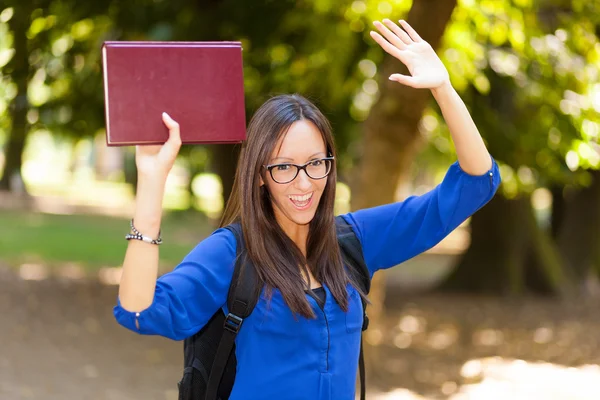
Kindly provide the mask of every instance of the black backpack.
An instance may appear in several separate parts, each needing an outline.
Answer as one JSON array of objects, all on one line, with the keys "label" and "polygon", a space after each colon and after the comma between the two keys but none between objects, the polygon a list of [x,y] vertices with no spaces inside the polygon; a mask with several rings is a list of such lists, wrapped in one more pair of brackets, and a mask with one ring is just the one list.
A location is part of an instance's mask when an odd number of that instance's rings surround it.
[{"label": "black backpack", "polygon": [[[259,280],[253,265],[248,259],[240,223],[235,223],[225,227],[235,234],[237,242],[237,258],[227,300],[229,313],[226,317],[222,310],[217,311],[205,326],[198,333],[184,340],[184,376],[178,384],[179,392],[179,400],[227,400],[232,390],[236,372],[235,339],[244,319],[250,315],[256,304],[263,286]],[[370,289],[370,275],[365,263],[361,245],[353,230],[343,218],[338,216],[335,220],[338,240],[344,262],[349,268],[349,272],[366,295]],[[361,341],[359,367],[361,386],[361,400],[365,400],[365,376],[362,340]],[[366,303],[363,298],[363,332],[368,326],[368,318],[366,312]]]}]

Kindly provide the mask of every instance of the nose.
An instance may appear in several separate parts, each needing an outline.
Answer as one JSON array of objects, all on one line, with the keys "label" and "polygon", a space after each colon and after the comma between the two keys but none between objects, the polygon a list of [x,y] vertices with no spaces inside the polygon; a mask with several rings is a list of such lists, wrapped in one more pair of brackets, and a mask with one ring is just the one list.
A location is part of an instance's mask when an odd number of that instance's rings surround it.
[{"label": "nose", "polygon": [[295,180],[295,187],[299,190],[303,192],[305,192],[309,190],[312,184],[311,180],[306,173],[306,171],[302,170],[301,170]]}]

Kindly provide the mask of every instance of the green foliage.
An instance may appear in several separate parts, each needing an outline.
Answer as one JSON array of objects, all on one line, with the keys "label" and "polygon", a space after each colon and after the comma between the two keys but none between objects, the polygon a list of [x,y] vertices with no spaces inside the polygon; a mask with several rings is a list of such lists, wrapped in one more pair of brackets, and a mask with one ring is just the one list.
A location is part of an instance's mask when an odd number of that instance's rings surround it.
[{"label": "green foliage", "polygon": [[[0,19],[0,29],[5,30],[10,19],[21,19],[30,26],[27,32],[30,72],[28,95],[30,106],[28,120],[32,130],[48,128],[57,136],[66,135],[84,136],[96,133],[104,124],[102,105],[101,73],[98,48],[110,25],[110,21],[102,14],[101,3],[69,1],[63,1],[32,1],[20,3],[18,7],[10,7],[3,10]],[[8,75],[3,77],[4,84],[9,87],[12,71],[8,71]],[[12,92],[2,98],[6,105],[15,96]],[[0,43],[0,51],[10,50],[10,43]]]},{"label": "green foliage", "polygon": [[[464,1],[456,10],[445,37],[443,56],[454,84],[470,108],[474,119],[494,156],[502,162],[505,195],[511,196],[556,182],[586,185],[590,179],[587,170],[600,168],[598,137],[600,130],[600,87],[597,83],[600,76],[600,42],[597,35],[600,20],[592,2],[572,1],[533,3],[529,1]],[[447,131],[438,112],[433,108],[423,130],[438,152],[452,154]],[[428,159],[437,157],[430,154]]]}]

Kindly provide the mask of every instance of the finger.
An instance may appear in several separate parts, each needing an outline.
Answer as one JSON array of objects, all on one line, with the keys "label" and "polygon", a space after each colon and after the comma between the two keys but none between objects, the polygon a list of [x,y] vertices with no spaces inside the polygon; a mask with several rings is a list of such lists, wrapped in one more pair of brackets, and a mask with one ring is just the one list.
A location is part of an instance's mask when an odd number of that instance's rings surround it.
[{"label": "finger", "polygon": [[180,132],[180,128],[179,124],[175,121],[164,111],[162,115],[163,122],[169,130],[169,137],[168,142],[178,145],[182,144],[181,143]]},{"label": "finger", "polygon": [[406,32],[410,35],[411,39],[415,42],[419,42],[423,41],[423,40],[413,28],[404,20],[400,20],[399,22]]},{"label": "finger", "polygon": [[377,32],[371,31],[370,34],[373,39],[389,54],[397,58],[403,62],[404,55],[402,51],[395,46],[391,44],[387,41],[379,34]]},{"label": "finger", "polygon": [[390,74],[389,80],[395,81],[408,86],[417,88],[419,86],[417,81],[414,77],[406,75],[396,73],[391,75]]},{"label": "finger", "polygon": [[389,19],[384,19],[383,21],[386,26],[399,38],[401,39],[403,43],[408,44],[406,45],[413,43],[413,41],[405,31]]},{"label": "finger", "polygon": [[389,43],[400,49],[406,49],[406,43],[401,39],[397,36],[389,29],[379,21],[374,21],[373,24],[381,33]]}]

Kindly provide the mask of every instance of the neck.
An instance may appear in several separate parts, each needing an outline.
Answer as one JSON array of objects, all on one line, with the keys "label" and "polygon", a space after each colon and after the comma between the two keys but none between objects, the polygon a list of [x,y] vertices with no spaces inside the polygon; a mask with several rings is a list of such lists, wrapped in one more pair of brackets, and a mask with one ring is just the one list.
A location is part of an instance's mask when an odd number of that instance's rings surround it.
[{"label": "neck", "polygon": [[297,224],[290,220],[285,217],[281,218],[276,215],[276,219],[282,229],[287,236],[295,243],[306,257],[306,247],[309,231],[309,224],[301,225]]}]

